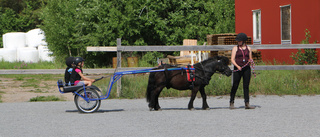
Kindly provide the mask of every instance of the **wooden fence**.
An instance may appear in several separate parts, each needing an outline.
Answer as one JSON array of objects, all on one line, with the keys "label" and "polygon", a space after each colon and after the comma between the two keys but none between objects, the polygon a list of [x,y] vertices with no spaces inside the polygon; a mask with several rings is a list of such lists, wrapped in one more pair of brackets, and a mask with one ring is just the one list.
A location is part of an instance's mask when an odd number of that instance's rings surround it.
[{"label": "wooden fence", "polygon": [[[117,52],[117,71],[119,71],[145,69],[146,68],[121,68],[121,52],[134,51],[212,51],[227,50],[231,50],[235,45],[210,45],[202,46],[204,45],[192,46],[135,46],[121,46],[121,38],[117,38],[117,47],[101,47],[103,46],[95,47],[87,47],[87,51],[92,52]],[[255,70],[320,70],[320,65],[259,65],[255,66]],[[248,45],[253,49],[309,49],[320,48],[320,44],[290,44],[286,45],[278,44],[268,44],[266,45]],[[0,70],[0,74],[64,74],[64,69],[37,70],[36,69],[30,70],[25,70]],[[84,69],[85,73],[94,74],[98,74],[113,73],[115,69]],[[117,83],[117,92],[120,96],[121,88],[121,79]]]},{"label": "wooden fence", "polygon": [[[122,46],[121,44],[121,40],[119,37],[117,40],[117,47],[87,47],[87,51],[96,52],[117,52],[117,66],[119,71],[121,71],[121,52],[132,51],[212,51],[227,50],[231,50],[235,46],[233,45],[210,45],[202,46],[204,45],[190,46],[186,45],[182,46]],[[309,49],[320,48],[320,44],[290,44],[286,45],[278,44],[269,44],[267,45],[248,45],[253,49]],[[320,69],[320,65],[268,65],[266,66],[255,66],[256,71],[257,70],[304,70],[309,69],[314,70],[318,70]],[[121,79],[117,84],[117,91],[118,95],[120,94],[121,86]]]}]

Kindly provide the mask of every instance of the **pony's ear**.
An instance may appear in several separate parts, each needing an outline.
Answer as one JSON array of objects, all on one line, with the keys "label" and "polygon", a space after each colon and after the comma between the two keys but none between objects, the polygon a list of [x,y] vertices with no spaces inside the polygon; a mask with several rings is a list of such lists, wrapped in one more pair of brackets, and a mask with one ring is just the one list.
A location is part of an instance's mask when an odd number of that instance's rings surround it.
[{"label": "pony's ear", "polygon": [[217,55],[218,56],[214,56],[213,59],[220,60],[221,60],[221,56]]}]

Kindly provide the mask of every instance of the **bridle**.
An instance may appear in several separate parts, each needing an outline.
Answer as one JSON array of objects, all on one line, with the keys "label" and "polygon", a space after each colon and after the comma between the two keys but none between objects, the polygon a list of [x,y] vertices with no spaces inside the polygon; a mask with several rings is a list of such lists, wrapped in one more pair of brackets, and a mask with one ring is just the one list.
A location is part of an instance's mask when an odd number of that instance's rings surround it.
[{"label": "bridle", "polygon": [[[205,69],[202,63],[200,61],[199,63],[201,66],[202,67],[194,66],[195,69],[202,70],[204,75],[204,77],[200,77],[196,75],[196,77],[198,77],[200,79],[204,80],[205,84],[209,84],[209,82],[211,79],[211,77],[207,76],[206,73],[210,73],[214,74],[215,73],[222,74],[224,73],[217,70],[213,71],[209,71],[205,70]],[[216,61],[219,62],[220,62],[220,60]]]}]

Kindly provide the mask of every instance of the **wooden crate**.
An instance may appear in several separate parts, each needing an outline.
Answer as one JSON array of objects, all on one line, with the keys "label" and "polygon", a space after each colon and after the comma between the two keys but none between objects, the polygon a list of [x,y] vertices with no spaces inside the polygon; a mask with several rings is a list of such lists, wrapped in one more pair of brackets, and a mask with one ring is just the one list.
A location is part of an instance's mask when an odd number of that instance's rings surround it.
[{"label": "wooden crate", "polygon": [[[183,46],[196,46],[197,44],[197,40],[195,39],[184,39],[183,42]],[[182,56],[191,55],[191,51],[180,51],[180,56]]]},{"label": "wooden crate", "polygon": [[[191,64],[191,57],[187,57],[175,56],[168,55],[167,57],[170,61],[170,63],[171,65],[184,66]],[[193,57],[194,64],[195,63],[199,62],[197,60],[196,62],[196,57]]]}]

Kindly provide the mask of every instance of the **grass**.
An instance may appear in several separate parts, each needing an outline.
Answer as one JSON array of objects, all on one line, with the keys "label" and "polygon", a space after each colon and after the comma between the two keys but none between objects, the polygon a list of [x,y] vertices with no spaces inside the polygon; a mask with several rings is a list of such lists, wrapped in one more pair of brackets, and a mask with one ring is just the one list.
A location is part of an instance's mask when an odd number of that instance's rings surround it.
[{"label": "grass", "polygon": [[65,101],[63,98],[54,96],[55,95],[50,95],[52,96],[40,96],[34,97],[29,100],[31,102],[37,102],[42,101],[40,102],[54,101]]},{"label": "grass", "polygon": [[[263,71],[258,71],[258,74],[256,78],[252,77],[250,85],[250,93],[253,95],[257,95],[261,94],[266,95],[312,95],[319,94],[320,92],[318,84],[320,81],[320,71],[316,70],[268,70]],[[216,84],[211,84],[211,86],[219,86],[220,84],[225,85],[230,85],[228,89],[220,88],[220,92],[227,90],[227,95],[231,87],[231,79],[228,78],[229,84],[227,83],[223,84],[224,81],[220,81]],[[237,94],[238,96],[242,96],[243,92],[242,91],[242,83],[240,83],[239,88]]]},{"label": "grass", "polygon": [[48,93],[48,91],[45,91],[45,92],[40,89],[36,88],[38,89],[31,90],[28,92],[39,93]]},{"label": "grass", "polygon": [[[250,85],[250,94],[253,95],[311,95],[320,94],[320,88],[318,84],[320,81],[320,71],[316,70],[265,70],[263,71],[256,71],[258,74],[256,78],[252,77]],[[124,75],[122,78],[122,87],[121,91],[120,98],[144,98],[147,86],[148,78],[149,75]],[[208,96],[229,95],[231,88],[231,77],[227,77],[219,74],[215,74],[212,78],[209,85],[208,84],[205,89]],[[168,89],[164,88],[160,95],[162,97],[186,97],[190,96],[191,92],[190,90],[180,91],[172,89]],[[97,86],[103,90],[103,93],[105,93],[107,88],[108,80],[104,80],[104,82],[100,81],[100,82]],[[241,97],[243,96],[242,80],[241,80],[236,96]],[[117,98],[116,89],[116,83],[111,92],[111,98]]]},{"label": "grass", "polygon": [[[250,94],[253,95],[301,95],[311,95],[320,94],[320,87],[317,85],[320,81],[320,70],[262,70],[256,71],[257,75],[257,78],[252,77],[250,85]],[[133,75],[124,75],[122,78],[122,87],[120,97],[117,96],[116,87],[116,83],[113,87],[111,93],[110,98],[144,98],[148,82],[148,74],[135,74]],[[59,75],[44,74],[38,75],[16,74],[17,75],[9,74],[5,75],[0,75],[2,77],[14,78],[15,81],[22,81],[23,83],[22,87],[32,87],[36,89],[29,92],[43,92],[38,88],[48,88],[49,84],[44,87],[39,86],[40,81],[63,79],[63,74]],[[209,84],[205,89],[208,96],[229,95],[231,87],[231,77],[227,77],[223,75],[215,74]],[[50,69],[60,68],[64,65],[56,65],[51,62],[29,63],[27,64],[23,62],[11,63],[0,61],[0,69],[13,69],[17,66],[20,67],[15,69],[30,69],[34,68],[41,69],[45,69],[52,68]],[[160,95],[162,97],[186,97],[191,95],[190,90],[180,91],[172,89],[168,89],[164,88]],[[107,91],[109,79],[105,79],[94,83],[94,84],[100,88],[103,92],[104,95]],[[242,83],[240,83],[236,96],[241,97],[243,96]],[[147,64],[146,62],[139,62],[139,66]],[[54,81],[53,85],[56,85]],[[263,62],[258,64],[263,64]]]},{"label": "grass", "polygon": [[61,69],[65,68],[65,64],[61,63],[57,63],[44,61],[41,61],[37,63],[34,63],[30,62],[32,63],[18,62],[9,62],[2,60],[0,62],[0,69]]},{"label": "grass", "polygon": [[[253,95],[310,95],[320,94],[320,88],[318,84],[320,81],[320,71],[316,70],[262,70],[256,71],[257,75],[256,79],[252,76],[250,86],[250,94]],[[145,94],[148,82],[148,74],[135,74],[131,75],[124,75],[122,78],[122,87],[120,97],[117,97],[116,84],[114,84],[110,94],[111,94],[109,98],[126,98],[130,99],[139,98],[145,98]],[[218,74],[214,74],[211,79],[210,84],[205,87],[206,92],[208,96],[212,96],[229,95],[231,88],[231,77],[227,77],[223,75]],[[27,87],[28,86],[33,87],[36,89],[29,92],[43,92],[36,87],[40,86],[36,84],[40,81],[49,80],[53,80],[62,79],[64,75],[53,75],[49,74],[41,75],[23,75],[0,75],[0,77],[9,77],[14,78],[18,81],[23,81],[30,84],[22,84]],[[173,89],[168,89],[164,88],[159,97],[189,97],[192,92],[189,90],[180,91]],[[104,95],[107,91],[109,79],[108,77],[93,84],[101,89]],[[31,100],[45,100],[47,101],[50,100],[54,101],[59,100],[53,97],[37,97]],[[242,82],[241,80],[236,96],[241,97],[243,96]],[[57,84],[54,81],[52,84],[53,85]]]},{"label": "grass", "polygon": [[6,92],[0,91],[0,103],[2,103],[2,99],[1,101],[2,97],[1,94],[5,93]]}]

